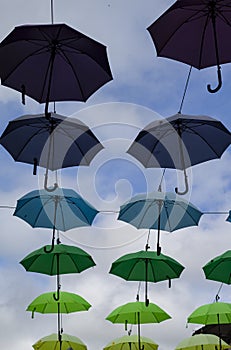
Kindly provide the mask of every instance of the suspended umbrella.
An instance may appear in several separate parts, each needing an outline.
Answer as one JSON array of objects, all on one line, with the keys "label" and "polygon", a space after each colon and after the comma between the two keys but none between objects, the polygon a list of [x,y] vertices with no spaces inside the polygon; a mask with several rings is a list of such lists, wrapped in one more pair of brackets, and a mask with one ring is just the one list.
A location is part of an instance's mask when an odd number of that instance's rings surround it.
[{"label": "suspended umbrella", "polygon": [[61,328],[60,323],[61,325],[60,314],[64,313],[68,314],[69,313],[84,311],[87,311],[91,306],[84,298],[79,295],[70,292],[60,291],[60,296],[58,301],[53,298],[54,293],[52,292],[43,293],[33,300],[28,306],[26,311],[32,311],[32,318],[34,317],[34,313],[36,312],[44,314],[49,314],[54,313],[58,315],[58,339],[60,343],[62,341]]},{"label": "suspended umbrella", "polygon": [[231,250],[229,250],[224,253],[214,258],[210,261],[204,266],[203,265],[203,269],[206,279],[222,282],[222,283],[231,284]]},{"label": "suspended umbrella", "polygon": [[12,88],[22,93],[24,103],[24,95],[28,95],[40,103],[45,103],[45,113],[47,116],[49,102],[54,101],[85,101],[96,91],[106,83],[112,79],[112,76],[108,60],[105,46],[72,28],[66,24],[41,24],[23,25],[15,27],[3,40],[0,45],[0,76],[2,85]]},{"label": "suspended umbrella", "polygon": [[109,273],[116,275],[128,281],[145,281],[145,302],[147,306],[149,302],[147,294],[147,286],[148,282],[157,282],[167,280],[169,281],[169,287],[171,279],[175,278],[179,278],[184,268],[182,265],[172,258],[163,254],[158,254],[154,251],[140,251],[133,253],[127,254],[121,257],[112,263]]},{"label": "suspended umbrella", "polygon": [[120,306],[113,310],[105,319],[113,323],[125,323],[125,329],[127,328],[127,324],[137,324],[138,328],[138,350],[142,350],[141,344],[140,333],[140,324],[155,323],[159,323],[171,318],[166,312],[157,305],[153,303],[149,303],[148,306],[143,302],[138,301],[134,302],[130,302]]},{"label": "suspended umbrella", "polygon": [[211,88],[210,84],[206,87],[210,93],[215,93],[221,88],[222,84],[221,69],[220,65],[231,61],[231,50],[229,44],[229,39],[231,31],[231,13],[229,0],[178,0],[170,7],[155,21],[147,28],[153,41],[157,52],[157,56],[169,58],[185,63],[198,69],[201,69],[217,65],[218,84],[216,88]]},{"label": "suspended umbrella", "polygon": [[[40,339],[36,343],[32,345],[34,349],[35,350],[58,350],[60,349],[60,345],[57,334],[53,333]],[[87,350],[87,347],[78,337],[64,333],[62,333],[62,336],[61,345],[62,350],[66,350],[70,349],[75,350]]]},{"label": "suspended umbrella", "polygon": [[[117,338],[108,343],[103,349],[104,350],[139,350],[138,344],[139,345],[138,335],[134,334],[135,335],[128,335]],[[141,347],[145,347],[145,350],[157,350],[158,348],[158,344],[153,341],[152,339],[145,337],[141,336],[140,339]]]},{"label": "suspended umbrella", "polygon": [[[199,335],[194,335],[188,338],[182,340],[175,348],[175,350],[217,350],[219,346],[220,342],[220,338],[218,336],[211,334],[197,334]],[[221,339],[221,349],[227,349],[231,346],[222,340]]]},{"label": "suspended umbrella", "polygon": [[229,212],[229,216],[227,217],[226,221],[231,222],[231,209]]},{"label": "suspended umbrella", "polygon": [[220,336],[221,339],[227,343],[230,344],[231,340],[231,324],[216,324],[212,325],[206,325],[196,330],[193,334],[193,335],[200,334],[213,334],[219,336]]},{"label": "suspended umbrella", "polygon": [[189,202],[174,193],[157,191],[150,193],[136,195],[130,200],[121,206],[118,219],[129,223],[137,228],[156,229],[158,230],[157,241],[157,254],[160,254],[161,248],[159,244],[160,236],[160,230],[171,232],[186,227],[198,225],[200,219],[202,215],[199,209]]},{"label": "suspended umbrella", "polygon": [[88,166],[97,153],[103,149],[102,145],[91,130],[84,123],[77,119],[67,117],[54,113],[50,113],[46,119],[44,114],[32,115],[24,115],[9,122],[0,139],[0,144],[8,151],[15,161],[34,165],[33,173],[36,174],[38,164],[42,167],[46,168],[44,186],[46,190],[51,191],[57,187],[56,183],[53,189],[47,186],[48,178],[48,170],[52,171],[63,168],[75,166]]},{"label": "suspended umbrella", "polygon": [[[226,303],[217,301],[217,302],[210,304],[206,304],[199,307],[191,313],[187,320],[188,323],[193,323],[206,325],[213,324],[217,324],[219,328],[219,339],[221,334],[220,329],[220,324],[230,324],[231,322],[231,303]],[[221,338],[220,340],[220,350],[221,350]]]},{"label": "suspended umbrella", "polygon": [[[42,247],[28,254],[25,258],[20,261],[20,263],[27,271],[40,273],[50,275],[50,276],[57,275],[57,297],[54,293],[55,300],[59,300],[61,287],[60,282],[60,274],[80,273],[85,270],[95,265],[95,263],[90,255],[86,252],[78,247],[61,244],[56,244],[50,254],[46,254],[46,247]],[[52,249],[48,245],[48,250]]]},{"label": "suspended umbrella", "polygon": [[77,227],[86,226],[90,226],[98,212],[98,211],[72,189],[56,188],[52,193],[45,190],[35,190],[28,193],[18,200],[14,215],[24,220],[33,227],[53,228],[53,232],[51,249],[46,249],[47,252],[51,251],[54,247],[55,235],[55,230],[67,231],[68,230]]},{"label": "suspended umbrella", "polygon": [[[221,157],[223,153],[231,143],[231,133],[221,122],[208,116],[200,116],[184,115],[179,113],[163,120],[156,120],[146,126],[138,135],[130,147],[127,152],[138,160],[147,168],[170,168],[183,170],[185,181],[185,190],[181,192],[176,187],[175,192],[182,195],[188,193],[188,183],[186,171],[188,167]],[[176,2],[181,3],[184,0]]]}]

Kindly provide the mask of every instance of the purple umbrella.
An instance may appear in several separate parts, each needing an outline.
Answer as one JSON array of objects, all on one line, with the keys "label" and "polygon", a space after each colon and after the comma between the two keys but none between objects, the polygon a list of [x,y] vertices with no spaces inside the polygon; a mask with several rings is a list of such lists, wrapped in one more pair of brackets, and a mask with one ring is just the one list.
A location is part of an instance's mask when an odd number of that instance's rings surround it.
[{"label": "purple umbrella", "polygon": [[37,24],[35,25],[24,25],[16,27],[0,44],[0,75],[2,85],[7,86],[16,90],[22,92],[23,96],[28,95],[40,103],[45,103],[45,113],[47,116],[48,110],[48,105],[50,101],[85,101],[97,90],[103,85],[112,79],[105,46],[70,27],[66,24]]},{"label": "purple umbrella", "polygon": [[167,57],[190,65],[198,69],[201,69],[217,65],[218,81],[218,86],[213,90],[209,84],[207,87],[209,92],[215,93],[222,87],[221,69],[220,64],[231,62],[231,48],[230,44],[231,26],[231,0],[178,0],[152,24],[147,28],[152,38],[156,48],[157,56]]}]

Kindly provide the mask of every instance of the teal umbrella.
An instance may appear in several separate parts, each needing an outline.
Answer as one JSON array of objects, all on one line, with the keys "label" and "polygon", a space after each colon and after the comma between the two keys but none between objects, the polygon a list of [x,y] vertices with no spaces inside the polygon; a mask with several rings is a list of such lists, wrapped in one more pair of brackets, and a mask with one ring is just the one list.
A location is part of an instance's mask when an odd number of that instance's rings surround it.
[{"label": "teal umbrella", "polygon": [[84,226],[90,226],[98,212],[95,208],[72,189],[58,188],[51,192],[44,190],[35,190],[28,193],[19,199],[17,200],[17,204],[14,215],[24,220],[33,227],[51,228],[53,229],[52,244],[52,249],[53,249],[55,237],[55,230],[67,231],[73,228]]},{"label": "teal umbrella", "polygon": [[159,245],[160,234],[160,230],[171,232],[187,227],[198,225],[200,219],[203,213],[191,203],[175,193],[156,191],[156,192],[141,194],[135,196],[130,200],[121,206],[118,219],[131,224],[137,228],[156,229],[158,230],[157,245],[157,252],[160,253],[161,249]]}]

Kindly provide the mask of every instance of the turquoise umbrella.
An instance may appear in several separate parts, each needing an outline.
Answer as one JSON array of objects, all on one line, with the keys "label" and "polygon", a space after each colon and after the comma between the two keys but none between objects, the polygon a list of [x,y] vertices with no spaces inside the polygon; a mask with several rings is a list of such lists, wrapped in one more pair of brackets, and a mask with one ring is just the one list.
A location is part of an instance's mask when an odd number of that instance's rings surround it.
[{"label": "turquoise umbrella", "polygon": [[198,225],[200,219],[203,213],[194,205],[175,193],[156,191],[156,192],[141,194],[135,196],[129,201],[122,205],[120,208],[118,219],[131,224],[137,228],[156,229],[158,230],[157,247],[157,252],[160,253],[159,238],[160,234],[160,230],[171,232],[186,227]]},{"label": "turquoise umbrella", "polygon": [[21,218],[33,227],[53,228],[52,249],[54,248],[55,230],[66,231],[76,227],[86,226],[90,226],[98,212],[93,206],[81,197],[78,193],[71,189],[58,188],[51,192],[44,190],[35,190],[28,193],[18,200],[14,215]]}]

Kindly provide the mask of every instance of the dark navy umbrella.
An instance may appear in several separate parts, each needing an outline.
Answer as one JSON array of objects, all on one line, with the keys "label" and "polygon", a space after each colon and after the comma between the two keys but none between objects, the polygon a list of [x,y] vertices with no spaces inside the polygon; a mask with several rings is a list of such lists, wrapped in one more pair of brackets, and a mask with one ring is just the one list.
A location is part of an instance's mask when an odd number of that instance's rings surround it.
[{"label": "dark navy umbrella", "polygon": [[179,169],[184,171],[186,188],[184,192],[180,192],[176,189],[177,194],[185,194],[188,190],[188,183],[185,169],[194,165],[216,158],[220,158],[231,142],[231,133],[221,122],[208,116],[198,116],[184,115],[179,113],[168,118],[161,120],[155,120],[144,128],[138,135],[130,147],[127,152],[137,159],[147,168],[172,168]]},{"label": "dark navy umbrella", "polygon": [[66,231],[76,227],[90,226],[98,212],[95,208],[72,189],[66,189],[57,187],[52,193],[45,190],[35,190],[28,193],[21,198],[17,200],[17,204],[14,215],[24,220],[33,227],[52,228],[53,230],[52,245],[51,250],[54,246],[55,234],[55,230]]},{"label": "dark navy umbrella", "polygon": [[178,0],[165,12],[147,28],[153,40],[157,52],[157,56],[167,57],[190,65],[198,69],[214,66],[217,65],[218,79],[218,84],[216,88],[212,89],[210,85],[207,86],[209,92],[216,92],[222,87],[221,69],[220,64],[231,62],[231,48],[230,44],[231,26],[231,11],[230,0]]},{"label": "dark navy umbrella", "polygon": [[45,110],[46,114],[48,111],[48,105],[50,101],[85,101],[97,90],[103,85],[112,79],[112,76],[108,60],[105,46],[72,28],[66,24],[36,24],[34,25],[24,25],[15,27],[13,31],[4,38],[0,45],[0,75],[2,85],[7,86],[21,92],[31,97],[40,103],[46,103]]},{"label": "dark navy umbrella", "polygon": [[11,155],[15,161],[22,162],[34,165],[34,174],[36,174],[36,169],[37,165],[46,168],[45,187],[48,191],[47,184],[48,169],[53,171],[59,169],[79,165],[84,166],[89,165],[97,153],[103,149],[102,145],[91,130],[83,123],[77,119],[65,117],[61,115],[53,113],[49,113],[49,117],[45,118],[43,114],[37,115],[26,115],[10,121],[7,127],[0,138],[0,143]]}]

